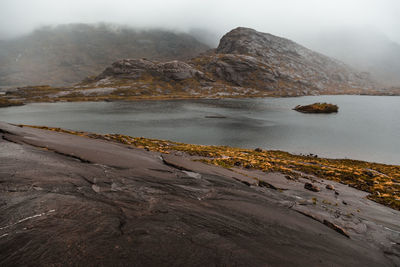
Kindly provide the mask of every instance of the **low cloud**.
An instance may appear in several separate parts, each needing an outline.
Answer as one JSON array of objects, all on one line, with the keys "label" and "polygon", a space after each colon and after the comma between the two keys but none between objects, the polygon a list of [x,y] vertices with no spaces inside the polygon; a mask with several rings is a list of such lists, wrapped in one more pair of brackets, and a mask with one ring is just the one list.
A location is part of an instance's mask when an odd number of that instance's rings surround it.
[{"label": "low cloud", "polygon": [[128,25],[134,27],[144,27],[149,28],[158,27],[183,31],[189,31],[194,28],[207,30],[219,36],[229,30],[238,26],[245,26],[254,28],[258,30],[294,39],[301,39],[309,34],[316,34],[327,29],[353,27],[370,27],[383,33],[391,39],[400,43],[400,18],[398,14],[400,10],[400,1],[394,0],[323,0],[280,0],[249,0],[245,1],[227,0],[169,0],[148,0],[144,1],[120,0],[107,1],[103,0],[0,0],[0,39],[9,38],[27,33],[40,26],[70,23],[94,23],[103,22]]}]

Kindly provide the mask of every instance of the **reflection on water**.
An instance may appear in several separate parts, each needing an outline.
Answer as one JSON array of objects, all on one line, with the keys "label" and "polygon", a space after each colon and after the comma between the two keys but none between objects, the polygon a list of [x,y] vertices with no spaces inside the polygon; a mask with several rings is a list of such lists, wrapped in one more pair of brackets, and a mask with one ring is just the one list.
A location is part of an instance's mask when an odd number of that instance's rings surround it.
[{"label": "reflection on water", "polygon": [[[118,133],[199,144],[226,145],[251,148],[258,147],[283,150],[295,153],[311,153],[326,157],[341,158],[352,158],[385,163],[400,164],[400,97],[352,96],[310,96],[297,98],[230,99],[212,100],[149,101],[135,102],[46,103],[32,104],[25,106],[0,109],[0,120],[8,122],[61,127],[70,129],[106,133]],[[339,105],[339,114],[304,114],[293,111],[293,107],[299,104],[310,104],[316,102],[329,102]],[[221,115],[227,118],[204,118],[211,115]]]}]

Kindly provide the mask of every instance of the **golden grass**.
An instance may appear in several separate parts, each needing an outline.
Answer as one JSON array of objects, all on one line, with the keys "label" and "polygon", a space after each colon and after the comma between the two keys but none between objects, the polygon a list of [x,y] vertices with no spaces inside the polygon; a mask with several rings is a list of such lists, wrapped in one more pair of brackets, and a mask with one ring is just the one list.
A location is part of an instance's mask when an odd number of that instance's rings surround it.
[{"label": "golden grass", "polygon": [[[247,81],[247,87],[238,87],[231,83],[221,80],[219,80],[208,73],[204,74],[211,80],[216,79],[214,82],[208,82],[200,81],[194,78],[178,81],[166,80],[162,78],[149,75],[144,75],[138,79],[118,78],[110,79],[107,83],[99,84],[95,82],[86,83],[84,82],[75,87],[53,87],[46,85],[21,87],[16,90],[8,92],[7,96],[0,96],[0,104],[11,99],[18,99],[21,103],[44,102],[69,102],[92,101],[108,101],[121,100],[125,101],[144,100],[192,99],[203,98],[215,98],[266,97],[279,97],[303,95],[302,89],[302,85],[292,81],[286,81],[281,79],[276,83],[267,83],[259,81],[258,76],[258,72],[253,72],[249,74]],[[384,95],[398,94],[400,91],[393,91],[365,90],[350,88],[340,88],[334,87],[319,92],[324,95],[347,94],[355,94]],[[104,88],[105,87],[112,87],[117,89],[105,95],[97,95],[95,94],[85,95],[80,92],[86,89]],[[11,106],[6,103],[1,106]]]},{"label": "golden grass", "polygon": [[[21,99],[24,103],[43,102],[78,102],[119,101],[152,100],[194,99],[205,98],[229,98],[252,97],[262,97],[271,96],[271,94],[254,90],[249,90],[245,88],[238,88],[221,84],[216,84],[208,89],[204,89],[195,79],[188,79],[179,83],[173,83],[161,80],[156,80],[151,77],[145,77],[136,81],[119,79],[107,84],[96,86],[72,88],[61,88],[46,86],[36,86],[22,87],[17,90],[10,92],[8,96],[0,96],[0,103],[5,102],[9,103],[8,98]],[[103,88],[101,87],[113,87],[117,89],[105,95],[87,94],[82,93],[87,89]],[[3,106],[11,106],[5,104]]]}]

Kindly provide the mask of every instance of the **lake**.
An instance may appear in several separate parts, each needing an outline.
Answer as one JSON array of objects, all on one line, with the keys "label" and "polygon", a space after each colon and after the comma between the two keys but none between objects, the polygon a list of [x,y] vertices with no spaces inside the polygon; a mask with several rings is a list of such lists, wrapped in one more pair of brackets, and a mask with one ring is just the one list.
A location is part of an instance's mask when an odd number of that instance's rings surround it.
[{"label": "lake", "polygon": [[[400,165],[400,97],[382,96],[305,96],[307,97],[283,98],[217,99],[158,101],[108,102],[42,103],[36,103],[23,106],[0,109],[0,120],[11,123],[53,126],[63,128],[101,133],[119,133],[128,135],[170,140],[188,143],[214,145],[226,145],[247,148],[262,148],[287,151],[298,154],[312,153],[322,157],[339,158],[349,158]],[[316,102],[327,102],[339,105],[339,114],[304,114],[291,110],[297,105],[310,104]],[[206,116],[222,116],[227,118],[206,118]]]}]

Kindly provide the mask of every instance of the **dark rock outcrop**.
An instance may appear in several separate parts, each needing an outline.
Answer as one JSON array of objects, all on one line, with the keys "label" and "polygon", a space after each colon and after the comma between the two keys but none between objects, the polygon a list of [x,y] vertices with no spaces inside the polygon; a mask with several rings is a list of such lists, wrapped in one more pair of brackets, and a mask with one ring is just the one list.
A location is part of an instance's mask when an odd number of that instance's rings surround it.
[{"label": "dark rock outcrop", "polygon": [[320,190],[321,189],[317,186],[310,183],[305,183],[304,186],[305,189],[315,192],[319,192]]},{"label": "dark rock outcrop", "polygon": [[366,88],[373,85],[369,77],[364,74],[358,73],[339,61],[333,59],[308,49],[292,41],[269,34],[258,32],[252,29],[240,27],[231,31],[223,36],[212,60],[205,67],[218,77],[229,82],[233,82],[241,86],[247,86],[265,89],[266,87],[270,90],[275,90],[284,88],[309,91],[314,90],[318,92],[355,88]]},{"label": "dark rock outcrop", "polygon": [[234,87],[243,89],[250,88],[269,95],[300,95],[338,93],[354,93],[373,88],[374,84],[367,76],[357,73],[343,63],[312,51],[292,41],[265,33],[258,32],[248,28],[236,28],[223,36],[217,49],[209,51],[185,63],[180,61],[160,62],[145,60],[123,60],[115,63],[93,80],[97,82],[108,77],[108,84],[118,83],[118,79],[131,79],[133,83],[143,79],[143,75],[147,75],[149,83],[161,80],[170,82],[169,86],[174,86],[174,82],[180,82],[186,79],[192,79],[198,83],[190,84],[191,88],[196,87],[200,89],[212,87],[227,90]]},{"label": "dark rock outcrop", "polygon": [[204,77],[204,73],[203,73],[187,63],[180,61],[175,60],[173,61],[163,62],[153,61],[145,59],[126,59],[115,62],[109,67],[101,74],[95,79],[100,80],[107,77],[119,78],[136,79],[145,79],[149,77],[153,77],[162,79],[166,80],[179,81],[192,78],[202,79]]},{"label": "dark rock outcrop", "polygon": [[327,184],[326,187],[326,189],[331,190],[335,190],[334,186],[330,184]]},{"label": "dark rock outcrop", "polygon": [[261,61],[260,59],[246,55],[234,54],[215,54],[217,55],[212,55],[205,58],[195,59],[192,62],[211,75],[215,80],[227,83],[236,86],[257,88],[267,90],[273,90],[273,84],[277,82],[277,73],[272,69]]}]

